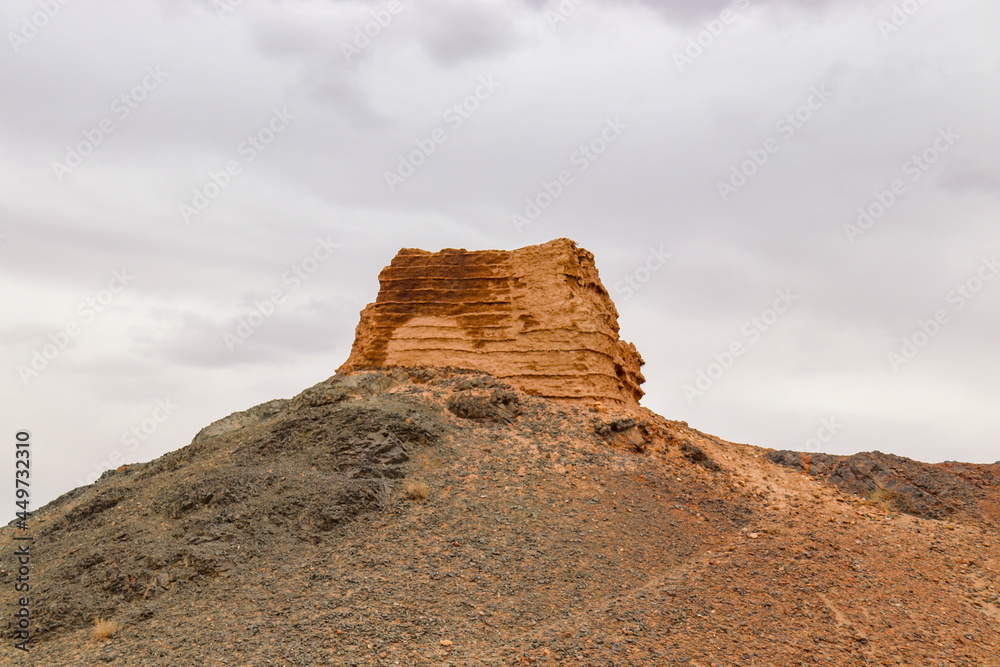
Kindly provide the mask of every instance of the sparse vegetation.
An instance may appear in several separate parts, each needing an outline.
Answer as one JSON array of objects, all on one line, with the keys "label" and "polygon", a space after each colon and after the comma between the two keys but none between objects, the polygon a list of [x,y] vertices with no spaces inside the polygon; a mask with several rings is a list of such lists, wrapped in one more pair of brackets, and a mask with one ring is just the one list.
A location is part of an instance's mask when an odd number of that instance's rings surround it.
[{"label": "sparse vegetation", "polygon": [[429,486],[424,482],[420,480],[407,480],[402,487],[403,495],[407,498],[419,502],[426,500],[429,496],[430,490]]},{"label": "sparse vegetation", "polygon": [[899,511],[896,501],[897,495],[893,490],[883,487],[878,487],[867,495],[867,499],[872,505],[890,513]]},{"label": "sparse vegetation", "polygon": [[96,616],[92,632],[94,640],[104,640],[108,639],[116,633],[120,628],[119,624],[116,621],[104,619]]}]

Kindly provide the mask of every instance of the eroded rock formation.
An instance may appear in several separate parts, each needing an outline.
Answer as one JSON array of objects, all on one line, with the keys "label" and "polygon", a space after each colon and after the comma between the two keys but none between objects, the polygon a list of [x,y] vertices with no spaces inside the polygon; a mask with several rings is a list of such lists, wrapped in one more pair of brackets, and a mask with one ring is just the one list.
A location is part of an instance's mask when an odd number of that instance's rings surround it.
[{"label": "eroded rock formation", "polygon": [[437,252],[403,248],[379,276],[380,290],[376,300],[362,311],[351,355],[337,372],[396,366],[448,366],[485,371],[530,394],[567,401],[636,406],[642,394],[641,358],[633,344],[618,339],[617,310],[600,280],[593,255],[567,238],[511,251],[448,249]]}]

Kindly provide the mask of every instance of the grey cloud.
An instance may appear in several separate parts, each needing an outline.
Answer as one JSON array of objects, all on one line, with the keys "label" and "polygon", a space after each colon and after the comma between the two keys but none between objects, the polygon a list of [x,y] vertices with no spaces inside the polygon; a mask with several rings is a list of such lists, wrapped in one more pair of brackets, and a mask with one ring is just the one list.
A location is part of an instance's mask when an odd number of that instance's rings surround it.
[{"label": "grey cloud", "polygon": [[1000,193],[1000,169],[995,160],[992,165],[983,164],[975,165],[967,162],[946,170],[938,180],[939,185],[947,192],[957,195],[965,193],[982,193],[997,197]]},{"label": "grey cloud", "polygon": [[[602,0],[602,5],[619,7],[626,5],[645,7],[660,15],[669,22],[681,24],[693,24],[706,19],[717,18],[724,9],[735,9],[740,11],[761,7],[783,12],[821,12],[830,7],[844,4],[842,0],[762,0],[630,0],[627,4],[614,0]],[[585,0],[521,0],[524,4],[538,11],[559,11],[560,6],[565,6],[569,13],[569,7],[582,4]],[[851,0],[853,4],[872,4],[878,0]]]},{"label": "grey cloud", "polygon": [[519,41],[513,18],[496,5],[479,4],[449,1],[436,4],[434,13],[426,12],[418,13],[418,34],[424,49],[441,65],[454,66],[468,61],[506,52]]}]

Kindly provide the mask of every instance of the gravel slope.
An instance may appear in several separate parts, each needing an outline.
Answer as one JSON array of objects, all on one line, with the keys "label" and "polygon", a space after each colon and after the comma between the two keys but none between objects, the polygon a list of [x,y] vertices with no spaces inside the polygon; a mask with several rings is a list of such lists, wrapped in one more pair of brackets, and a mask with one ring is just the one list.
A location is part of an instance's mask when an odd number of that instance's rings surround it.
[{"label": "gravel slope", "polygon": [[[578,408],[526,396],[484,374],[448,369],[399,369],[336,376],[287,401],[274,401],[212,424],[192,444],[149,463],[126,466],[36,512],[33,611],[39,628],[29,656],[3,645],[0,664],[63,665],[695,665],[1000,665],[1000,541],[995,524],[957,512],[947,521],[898,513],[893,506],[850,494],[818,476],[767,459],[768,450],[721,441],[650,413]],[[108,639],[93,636],[93,617],[112,619],[120,626]],[[986,477],[977,501],[997,503],[1000,492]],[[0,530],[0,550],[9,555],[14,527]],[[12,566],[4,561],[0,586],[10,592]]]}]

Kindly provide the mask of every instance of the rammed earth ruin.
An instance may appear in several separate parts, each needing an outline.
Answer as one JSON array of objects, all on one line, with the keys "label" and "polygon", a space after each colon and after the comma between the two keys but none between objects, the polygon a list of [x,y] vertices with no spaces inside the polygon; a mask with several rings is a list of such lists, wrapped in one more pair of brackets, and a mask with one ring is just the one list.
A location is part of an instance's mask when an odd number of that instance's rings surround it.
[{"label": "rammed earth ruin", "polygon": [[564,401],[637,407],[643,392],[642,359],[634,345],[619,339],[618,311],[600,280],[593,254],[564,238],[511,251],[446,249],[436,252],[403,248],[379,275],[380,289],[376,300],[362,311],[352,351],[338,373],[393,366],[455,367],[485,371],[528,393]]}]

